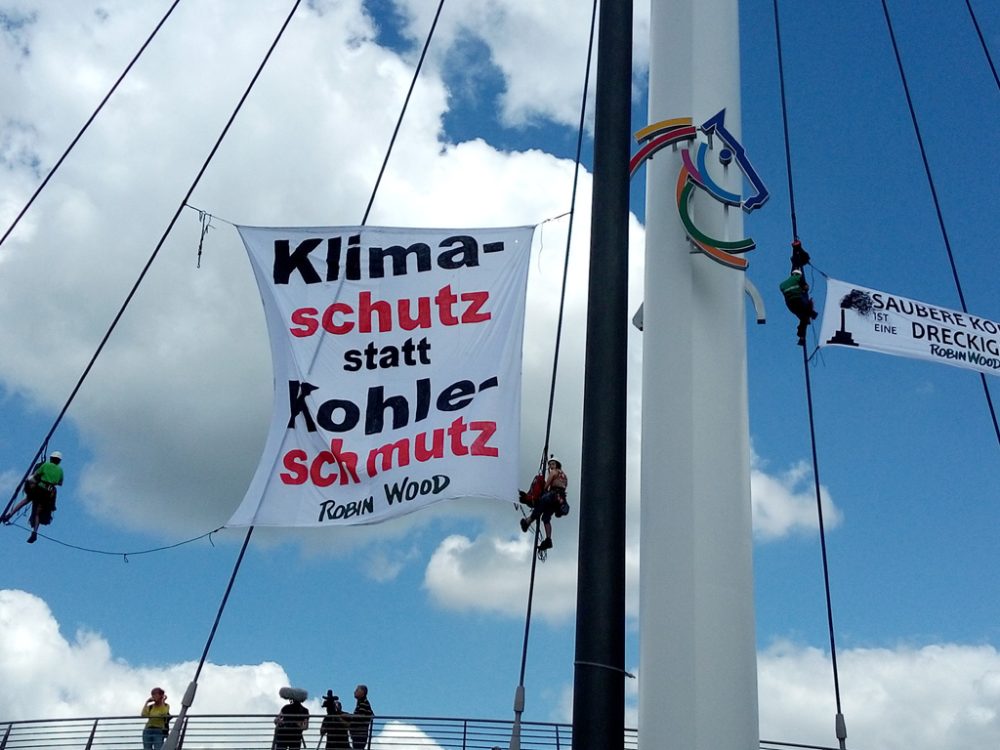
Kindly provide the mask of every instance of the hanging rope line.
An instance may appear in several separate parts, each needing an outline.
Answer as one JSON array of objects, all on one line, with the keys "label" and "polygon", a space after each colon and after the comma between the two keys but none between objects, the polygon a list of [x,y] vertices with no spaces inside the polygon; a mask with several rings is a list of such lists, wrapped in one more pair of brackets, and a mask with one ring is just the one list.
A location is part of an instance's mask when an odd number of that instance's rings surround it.
[{"label": "hanging rope line", "polygon": [[3,513],[8,512],[16,499],[21,487],[26,480],[48,442],[58,427],[132,300],[191,196],[211,162],[270,58],[274,50],[285,31],[301,0],[295,0],[293,7],[273,41],[199,171],[182,199],[139,275],[100,342],[97,348],[50,428],[7,504]]},{"label": "hanging rope line", "polygon": [[1000,90],[1000,78],[986,42],[970,0],[965,0],[967,8],[973,24],[994,79],[996,85]]},{"label": "hanging rope line", "polygon": [[[935,212],[962,309],[968,315],[968,309],[947,230],[921,132],[915,110],[886,0],[880,0],[910,116],[935,210]],[[984,373],[979,373],[982,386],[997,440],[1000,446],[1000,427],[986,378]]]},{"label": "hanging rope line", "polygon": [[[176,750],[185,727],[188,710],[193,704],[197,689],[199,678],[204,666],[234,584],[236,576],[240,568],[255,527],[249,526],[246,534],[225,591],[218,608],[216,616],[197,666],[195,674],[188,686],[182,699],[181,709],[163,745],[163,750]],[[296,0],[295,5],[286,22],[286,26],[301,1]]]},{"label": "hanging rope line", "polygon": [[[529,640],[535,578],[538,556],[534,553],[532,556],[531,573],[529,579],[529,587],[522,650],[519,675],[519,690],[523,691],[526,671],[527,655],[527,647]],[[539,543],[540,529],[540,524],[536,523],[534,533],[533,549],[537,549]]]},{"label": "hanging rope line", "polygon": [[[836,708],[835,731],[841,750],[845,750],[847,733],[842,708],[829,572],[829,568],[821,494],[809,362],[807,347],[803,345],[802,350],[814,483],[826,605],[826,609]],[[789,192],[790,218],[793,239],[798,239],[793,187],[792,168],[788,122],[778,0],[773,0],[773,4],[784,141]]]},{"label": "hanging rope line", "polygon": [[417,80],[437,25],[445,0],[440,0],[427,37],[422,50],[393,132],[385,155],[361,222],[362,226],[366,225],[374,201],[391,154]]},{"label": "hanging rope line", "polygon": [[122,72],[118,78],[48,173],[0,239],[0,247],[11,233],[70,153],[121,83],[181,0],[174,0],[162,18]]},{"label": "hanging rope line", "polygon": [[553,416],[553,409],[561,343],[568,275],[570,251],[575,220],[575,210],[581,160],[586,113],[586,106],[593,53],[593,44],[596,26],[598,0],[594,0],[588,41],[588,47],[579,122],[578,127],[573,179],[571,192],[569,218],[560,293],[560,301],[557,322],[545,430],[541,463],[539,469],[543,470],[550,446],[551,429]]},{"label": "hanging rope line", "polygon": [[842,708],[837,655],[830,583],[829,568],[822,503],[815,430],[815,422],[813,408],[809,362],[806,347],[802,346],[809,428],[818,524],[821,552],[829,640],[831,651],[831,660],[836,706],[835,731],[841,750],[846,748],[847,730]]},{"label": "hanging rope line", "polygon": [[[89,553],[108,556],[122,557],[124,562],[129,562],[128,558],[172,549],[189,544],[207,537],[213,546],[212,536],[225,527],[221,526],[213,530],[179,542],[163,546],[135,551],[112,551],[86,547],[65,542],[37,531],[37,536],[63,547]],[[28,531],[32,529],[12,522],[10,525]]]},{"label": "hanging rope line", "polygon": [[784,70],[782,41],[781,36],[778,4],[777,0],[773,0],[773,8],[776,38],[776,46],[778,65],[781,112],[782,118],[784,151],[785,155],[791,230],[793,240],[799,239],[794,195],[793,178],[793,172],[791,166],[791,158]]},{"label": "hanging rope line", "polygon": [[[543,448],[539,470],[543,472],[549,449],[555,392],[564,315],[569,259],[574,219],[586,115],[586,106],[588,94],[598,7],[598,0],[594,0],[592,8],[577,140],[565,254],[551,376]],[[524,706],[524,685],[535,582],[539,552],[532,554],[523,642],[518,685],[515,696],[515,732],[519,729],[520,715]],[[533,550],[538,550],[541,520],[535,522]],[[510,747],[514,748],[514,736]],[[516,739],[519,748],[519,735]]]}]

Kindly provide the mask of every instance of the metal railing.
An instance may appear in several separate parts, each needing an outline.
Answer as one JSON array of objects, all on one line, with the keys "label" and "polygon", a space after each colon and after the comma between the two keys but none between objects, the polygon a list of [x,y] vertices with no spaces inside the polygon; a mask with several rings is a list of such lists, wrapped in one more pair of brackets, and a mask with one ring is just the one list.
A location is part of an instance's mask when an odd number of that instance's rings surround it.
[{"label": "metal railing", "polygon": [[[395,717],[374,717],[369,750],[400,750],[414,748],[425,750],[502,750],[510,746],[512,721],[496,720],[399,716]],[[146,719],[129,716],[0,722],[0,750],[38,750],[42,748],[64,748],[68,750],[136,750],[142,747],[142,732]],[[186,750],[271,750],[274,736],[274,715],[230,715],[188,715],[182,728],[180,747]],[[525,750],[572,750],[572,726],[567,724],[522,721],[520,746]],[[327,748],[326,739],[320,733],[323,715],[313,715],[303,736],[303,748]],[[761,750],[838,750],[831,747],[767,741],[761,741]],[[621,750],[637,750],[637,730],[624,728]]]},{"label": "metal railing", "polygon": [[[134,717],[96,717],[94,718],[0,722],[0,750],[34,750],[42,748],[62,748],[78,750],[102,750],[133,749],[142,747],[142,732],[146,719]],[[448,750],[489,750],[509,747],[513,722],[488,720],[400,716],[396,717],[374,717],[370,745],[370,750],[395,750],[405,748],[420,748]],[[242,750],[270,750],[274,737],[274,714],[262,715],[188,715],[182,730],[180,747],[189,750],[238,748]],[[536,722],[521,722],[521,747],[525,750],[571,750],[572,731],[570,725]],[[313,715],[303,736],[303,747],[308,748],[326,748],[326,739],[320,736],[323,715]],[[636,750],[635,730],[624,730],[623,750]]]}]

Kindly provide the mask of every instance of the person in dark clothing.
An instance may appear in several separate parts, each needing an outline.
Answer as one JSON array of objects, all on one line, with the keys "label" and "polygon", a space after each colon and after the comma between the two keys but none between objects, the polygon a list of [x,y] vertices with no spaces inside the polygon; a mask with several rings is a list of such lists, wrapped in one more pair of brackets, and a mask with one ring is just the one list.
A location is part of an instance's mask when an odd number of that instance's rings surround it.
[{"label": "person in dark clothing", "polygon": [[792,251],[790,259],[791,265],[791,272],[797,269],[801,271],[804,267],[810,263],[811,258],[809,254],[803,247],[800,240],[796,239],[792,242]]},{"label": "person in dark clothing", "polygon": [[322,706],[327,711],[320,730],[321,737],[326,737],[326,750],[350,750],[351,744],[349,737],[349,723],[343,711],[342,704],[338,696],[334,695],[331,690],[328,690],[322,702]]},{"label": "person in dark clothing", "polygon": [[365,750],[369,741],[373,716],[373,710],[368,699],[368,689],[366,685],[358,684],[354,692],[354,696],[356,700],[356,705],[350,720],[350,736],[354,750]]},{"label": "person in dark clothing", "polygon": [[287,687],[279,689],[279,696],[289,701],[280,711],[278,716],[274,718],[275,730],[272,746],[274,750],[300,750],[303,742],[303,732],[308,728],[309,718],[309,709],[302,704],[309,697],[305,690]]},{"label": "person in dark clothing", "polygon": [[798,319],[797,334],[799,345],[805,345],[805,335],[810,322],[818,317],[814,307],[813,302],[809,295],[809,286],[803,274],[801,269],[794,269],[788,278],[778,286],[783,295],[786,306]]}]

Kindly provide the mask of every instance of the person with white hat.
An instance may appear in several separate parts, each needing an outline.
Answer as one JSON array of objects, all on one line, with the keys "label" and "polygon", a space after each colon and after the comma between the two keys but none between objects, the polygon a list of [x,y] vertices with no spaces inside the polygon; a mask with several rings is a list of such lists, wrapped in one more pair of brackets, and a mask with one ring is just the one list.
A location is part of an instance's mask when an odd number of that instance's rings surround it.
[{"label": "person with white hat", "polygon": [[25,483],[25,496],[10,512],[0,516],[0,523],[10,523],[13,516],[31,501],[32,507],[30,518],[31,533],[26,542],[33,543],[37,540],[38,526],[51,524],[52,515],[56,508],[56,487],[63,484],[64,474],[61,464],[63,455],[58,451],[54,451],[47,460],[37,466],[31,476]]},{"label": "person with white hat", "polygon": [[300,750],[303,739],[303,732],[308,728],[310,711],[302,704],[308,697],[307,691],[303,689],[290,687],[282,687],[279,691],[279,696],[289,702],[281,708],[278,716],[274,718],[275,730],[272,746],[273,750]]}]

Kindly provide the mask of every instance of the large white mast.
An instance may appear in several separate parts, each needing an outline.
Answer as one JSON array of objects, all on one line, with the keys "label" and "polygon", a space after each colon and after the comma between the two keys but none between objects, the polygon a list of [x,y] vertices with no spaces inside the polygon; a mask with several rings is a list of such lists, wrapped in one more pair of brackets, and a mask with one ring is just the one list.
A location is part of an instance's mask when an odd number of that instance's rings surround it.
[{"label": "large white mast", "polygon": [[[679,150],[667,147],[647,163],[645,292],[644,297],[640,600],[639,748],[643,750],[750,750],[759,746],[752,566],[745,324],[744,273],[692,250],[677,212],[676,183],[682,164]],[[724,108],[726,128],[738,138],[740,133],[738,0],[652,0],[649,122],[691,116],[696,127]],[[692,217],[706,234],[728,240],[743,238],[741,211],[700,194],[695,199]],[[723,168],[715,158],[712,173],[727,191],[742,193],[742,172],[733,164]]]}]

